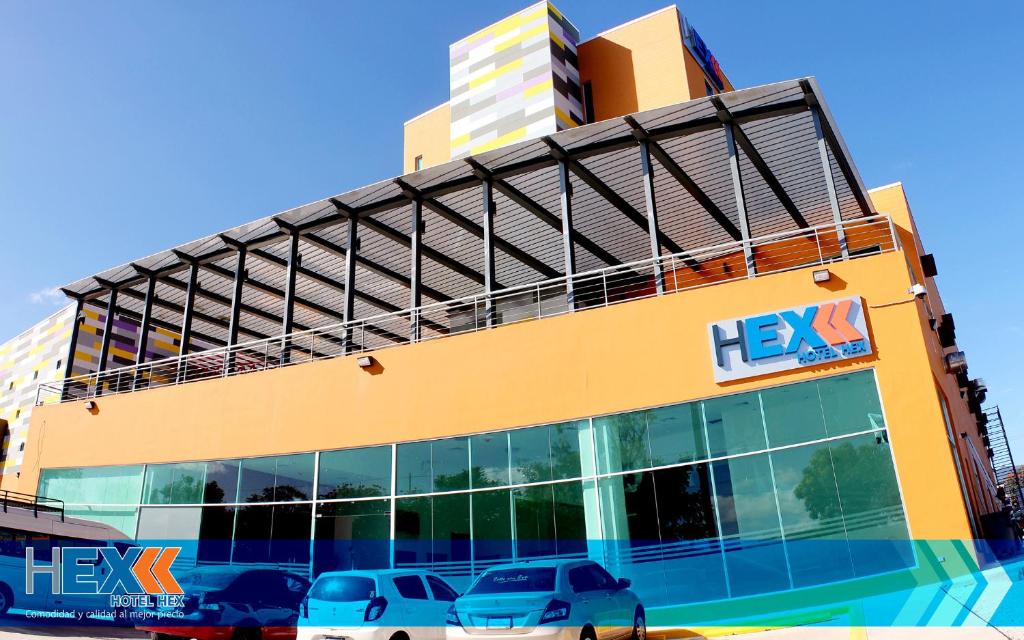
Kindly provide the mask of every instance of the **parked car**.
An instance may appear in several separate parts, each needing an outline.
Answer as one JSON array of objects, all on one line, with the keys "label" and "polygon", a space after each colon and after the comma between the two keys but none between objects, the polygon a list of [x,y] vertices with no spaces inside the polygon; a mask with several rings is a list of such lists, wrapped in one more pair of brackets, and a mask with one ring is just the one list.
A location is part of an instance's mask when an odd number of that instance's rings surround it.
[{"label": "parked car", "polygon": [[296,640],[323,640],[341,638],[348,640],[443,640],[445,636],[445,614],[459,594],[439,576],[430,572],[415,570],[325,572],[316,579],[301,607]]},{"label": "parked car", "polygon": [[630,580],[622,578],[616,580],[598,563],[588,560],[555,560],[499,565],[487,570],[478,577],[466,592],[452,604],[446,618],[446,640],[507,640],[510,636],[564,640],[614,640],[624,638],[646,640],[646,622],[644,608],[638,596],[629,588]]},{"label": "parked car", "polygon": [[178,580],[185,594],[183,607],[178,611],[182,617],[138,625],[137,629],[150,632],[153,640],[170,640],[176,638],[195,638],[199,640],[294,640],[300,604],[311,584],[305,577],[279,569],[230,566],[211,566],[197,568],[181,575]]}]

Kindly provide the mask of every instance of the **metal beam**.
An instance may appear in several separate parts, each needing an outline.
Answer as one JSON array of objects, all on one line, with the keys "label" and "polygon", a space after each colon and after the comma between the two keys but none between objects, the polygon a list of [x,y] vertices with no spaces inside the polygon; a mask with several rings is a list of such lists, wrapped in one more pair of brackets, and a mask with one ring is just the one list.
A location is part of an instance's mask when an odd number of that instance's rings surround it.
[{"label": "metal beam", "polygon": [[420,312],[419,308],[422,304],[421,288],[422,270],[422,238],[424,229],[422,215],[423,202],[418,198],[414,198],[411,202],[410,269],[410,340],[416,342],[421,338]]},{"label": "metal beam", "polygon": [[[821,119],[822,132],[827,144],[834,152],[834,157],[864,217],[875,215],[874,207],[863,190],[863,185],[857,172],[850,162],[845,150],[845,146],[841,143],[828,118]],[[808,80],[801,80],[800,85],[804,92],[805,103],[812,108],[817,107],[821,112],[820,103]]]},{"label": "metal beam", "polygon": [[[68,379],[73,375],[74,365],[77,350],[77,346],[81,325],[84,324],[85,318],[83,313],[84,309],[85,300],[79,297],[75,299],[75,308],[72,320],[71,334],[69,343],[69,347],[64,365],[64,380]],[[62,388],[62,399],[68,399],[66,383]]]},{"label": "metal beam", "polygon": [[562,235],[562,243],[566,284],[566,298],[567,306],[570,312],[575,311],[576,301],[573,276],[576,272],[575,241],[575,232],[572,215],[572,190],[567,161],[561,160],[558,164],[561,215],[560,224]]},{"label": "metal beam", "polygon": [[649,147],[647,140],[640,140],[639,144],[641,164],[650,247],[652,254],[652,263],[656,291],[659,296],[665,293],[665,281],[663,269],[661,262],[661,247],[659,241],[660,232],[657,217],[657,208],[655,196],[653,170],[651,164]]},{"label": "metal beam", "polygon": [[809,225],[768,165],[738,124],[731,113],[718,96],[713,96],[712,101],[718,110],[719,119],[723,122],[731,125],[733,138],[746,155],[748,159],[785,209],[800,228],[807,228]]},{"label": "metal beam", "polygon": [[147,279],[143,309],[139,330],[137,342],[136,365],[144,364],[146,360],[148,345],[148,335],[150,331],[152,322],[152,311],[155,295],[156,279],[154,275],[149,275]]},{"label": "metal beam", "polygon": [[494,250],[495,246],[494,228],[495,205],[493,199],[493,183],[488,179],[481,181],[483,213],[483,252],[485,280],[484,284],[485,300],[485,326],[490,327],[495,325],[497,321],[497,310],[491,295],[496,289],[496,275]]},{"label": "metal beam", "polygon": [[290,360],[290,335],[293,330],[295,301],[296,303],[296,277],[300,261],[299,246],[300,238],[299,234],[294,232],[289,235],[288,255],[286,269],[283,305],[282,330],[283,337],[282,339],[280,359],[283,365]]},{"label": "metal beam", "polygon": [[[356,263],[355,259],[359,248],[358,231],[358,218],[354,215],[350,215],[347,220],[347,235],[344,282],[343,322],[348,323],[354,319],[355,269]],[[352,341],[351,329],[346,327],[344,335],[346,353],[350,352],[348,345]]]},{"label": "metal beam", "polygon": [[738,154],[732,123],[727,122],[722,125],[725,131],[727,151],[740,230],[743,251],[747,273],[747,277],[753,277],[757,271],[750,242],[750,232]]},{"label": "metal beam", "polygon": [[631,116],[625,116],[624,119],[642,139],[647,141],[650,155],[654,156],[658,162],[691,196],[734,240],[741,240],[741,235],[739,230],[726,215],[697,184],[671,157],[657,142],[651,139],[649,133]]},{"label": "metal beam", "polygon": [[[484,278],[482,274],[434,249],[424,245],[422,249],[424,256],[477,283],[483,284]],[[387,225],[372,218],[362,218],[361,225],[397,243],[401,244],[407,248],[411,247],[411,241],[410,237]],[[349,212],[354,216],[355,210],[348,208],[334,198],[330,201],[342,212]]]},{"label": "metal beam", "polygon": [[103,334],[101,342],[101,346],[97,372],[104,372],[107,368],[107,361],[109,357],[109,352],[112,334],[114,316],[116,313],[116,304],[118,293],[118,289],[112,287],[109,291],[109,296],[103,330]]},{"label": "metal beam", "polygon": [[823,132],[819,108],[816,106],[811,108],[812,117],[814,125],[819,156],[828,192],[829,200],[841,252],[842,259],[849,259],[848,243],[843,225],[843,221],[830,161]]},{"label": "metal beam", "polygon": [[[543,139],[548,145],[554,157],[559,160],[564,159],[568,164],[573,173],[583,182],[642,229],[648,232],[648,224],[647,217],[639,212],[583,165],[575,158],[570,155],[549,137],[544,137]],[[659,243],[674,254],[683,252],[683,248],[663,233],[659,232],[658,237]]]},{"label": "metal beam", "polygon": [[[357,254],[356,261],[358,266],[407,288],[411,288],[411,280],[397,272],[365,257]],[[344,258],[346,254],[344,247],[314,234],[310,233],[302,236],[305,241],[331,254]],[[441,302],[448,301],[453,298],[433,288],[425,285],[421,281],[420,286],[421,292],[436,301]],[[326,284],[322,279],[328,279],[328,277],[313,271],[302,269],[299,274]],[[361,294],[357,288],[356,295],[358,299]],[[341,283],[331,283],[340,288]]]},{"label": "metal beam", "polygon": [[185,304],[182,310],[182,322],[180,330],[180,336],[179,355],[187,355],[190,351],[191,347],[192,327],[193,319],[195,315],[195,300],[196,292],[199,286],[198,279],[198,275],[200,267],[198,263],[192,262],[189,268],[189,272],[186,290]]},{"label": "metal beam", "polygon": [[229,347],[238,343],[238,331],[242,302],[243,288],[247,277],[246,264],[247,249],[242,245],[237,248],[237,260],[233,278],[234,282],[232,292],[229,319],[228,338],[227,343]]},{"label": "metal beam", "polygon": [[[562,219],[549,211],[504,180],[494,180],[494,188],[518,205],[560,233],[564,232],[562,225]],[[620,265],[622,262],[595,242],[586,237],[578,229],[573,229],[573,235],[575,243],[609,266]]]}]

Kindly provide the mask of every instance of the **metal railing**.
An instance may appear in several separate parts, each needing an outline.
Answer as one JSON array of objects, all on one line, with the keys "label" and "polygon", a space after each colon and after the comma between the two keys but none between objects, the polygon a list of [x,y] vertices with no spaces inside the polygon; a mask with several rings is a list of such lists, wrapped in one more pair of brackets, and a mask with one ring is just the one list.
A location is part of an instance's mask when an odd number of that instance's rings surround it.
[{"label": "metal railing", "polygon": [[37,390],[36,404],[58,403],[230,376],[359,353],[574,312],[681,291],[893,251],[900,245],[892,220],[882,215],[845,222],[839,227],[829,224],[712,246],[500,290],[283,335],[40,384]]},{"label": "metal railing", "polygon": [[59,499],[7,490],[0,490],[0,501],[3,513],[7,513],[10,507],[32,510],[34,517],[38,517],[40,511],[47,513],[59,513],[62,523],[65,518],[65,502]]}]

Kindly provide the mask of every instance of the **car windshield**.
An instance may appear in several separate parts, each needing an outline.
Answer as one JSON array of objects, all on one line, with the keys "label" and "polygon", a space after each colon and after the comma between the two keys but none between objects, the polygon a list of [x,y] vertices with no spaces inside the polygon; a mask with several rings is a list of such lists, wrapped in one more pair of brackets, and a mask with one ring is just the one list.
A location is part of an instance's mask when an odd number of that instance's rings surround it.
[{"label": "car windshield", "polygon": [[233,570],[217,570],[199,569],[184,573],[178,581],[181,586],[196,586],[209,587],[220,589],[227,587],[241,574],[237,571]]},{"label": "car windshield", "polygon": [[373,578],[359,576],[323,576],[314,583],[309,595],[310,599],[335,602],[351,602],[368,600],[376,596],[376,585]]},{"label": "car windshield", "polygon": [[467,594],[512,593],[521,592],[554,591],[556,569],[551,567],[536,567],[532,568],[510,569],[502,569],[485,572],[468,591]]}]

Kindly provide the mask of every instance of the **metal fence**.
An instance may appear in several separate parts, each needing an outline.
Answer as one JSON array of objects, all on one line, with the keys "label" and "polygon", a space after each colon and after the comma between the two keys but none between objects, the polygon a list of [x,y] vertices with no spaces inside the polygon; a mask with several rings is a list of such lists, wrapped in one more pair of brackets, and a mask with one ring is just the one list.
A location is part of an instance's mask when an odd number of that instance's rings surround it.
[{"label": "metal fence", "polygon": [[892,221],[887,216],[873,216],[842,223],[841,227],[829,224],[707,247],[520,286],[269,338],[39,384],[36,404],[59,403],[242,374],[374,350],[485,329],[723,283],[894,251],[900,244]]}]

